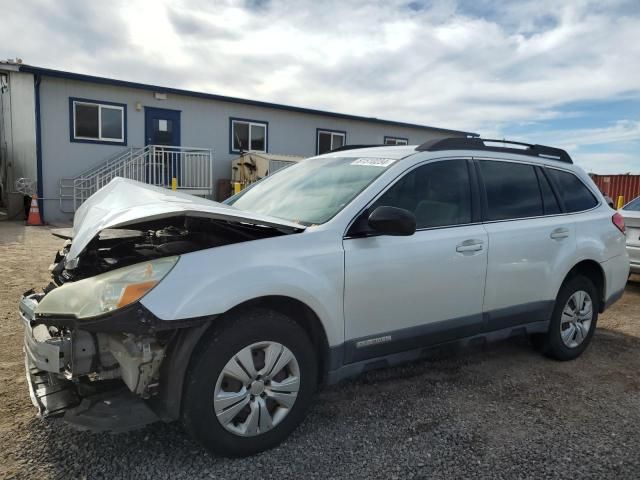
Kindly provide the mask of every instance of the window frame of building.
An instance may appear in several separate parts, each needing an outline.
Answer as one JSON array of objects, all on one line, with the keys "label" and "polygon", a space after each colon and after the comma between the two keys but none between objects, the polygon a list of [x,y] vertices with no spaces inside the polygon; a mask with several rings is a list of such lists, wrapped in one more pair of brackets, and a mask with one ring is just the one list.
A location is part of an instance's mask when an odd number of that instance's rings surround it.
[{"label": "window frame of building", "polygon": [[345,131],[331,129],[321,128],[316,128],[316,155],[320,155],[323,154],[319,152],[320,142],[320,133],[326,134],[330,134],[330,149],[326,152],[322,153],[327,153],[334,149],[339,147],[333,147],[333,142],[334,136],[341,136],[343,140],[342,146],[346,145],[347,137],[347,132]]},{"label": "window frame of building", "polygon": [[[84,143],[127,146],[127,104],[73,97],[69,97],[69,115],[70,141],[74,143]],[[98,137],[92,137],[76,135],[77,122],[76,113],[76,105],[86,105],[98,108]],[[121,135],[119,138],[111,137],[104,137],[102,130],[102,113],[103,109],[115,110],[120,112],[121,124]]]},{"label": "window frame of building", "polygon": [[[268,147],[269,123],[266,121],[242,118],[230,117],[229,120],[229,154],[239,154],[241,150],[234,148],[234,143],[235,139],[234,132],[234,124],[246,124],[248,127],[248,142],[247,148],[242,150],[244,152],[268,153]],[[264,127],[264,150],[259,150],[251,149],[251,136],[252,126]]]},{"label": "window frame of building", "polygon": [[[409,144],[409,139],[405,137],[389,136],[384,136],[384,142],[383,140],[384,145],[398,145],[405,146]],[[387,143],[391,141],[394,143]]]}]

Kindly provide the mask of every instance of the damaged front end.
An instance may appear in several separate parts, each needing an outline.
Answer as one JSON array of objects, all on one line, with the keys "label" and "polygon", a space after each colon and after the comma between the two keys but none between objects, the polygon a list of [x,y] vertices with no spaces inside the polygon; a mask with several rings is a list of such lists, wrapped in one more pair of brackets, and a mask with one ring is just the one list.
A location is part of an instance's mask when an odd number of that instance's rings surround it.
[{"label": "damaged front end", "polygon": [[[158,420],[158,416],[145,401],[157,394],[159,371],[170,337],[161,333],[152,333],[152,328],[144,333],[110,333],[100,332],[100,322],[93,321],[86,331],[82,324],[63,319],[52,318],[44,322],[34,313],[38,302],[45,295],[32,293],[22,298],[20,305],[20,313],[24,328],[24,345],[27,381],[32,402],[42,417],[63,415],[68,422],[82,429],[117,432],[136,428]],[[142,312],[136,312],[137,307],[118,314],[128,317],[132,324],[145,322]]]},{"label": "damaged front end", "polygon": [[148,240],[150,236],[163,237],[174,227],[170,226],[161,231],[141,230],[114,231],[99,234],[69,268],[65,262],[71,242],[67,242],[51,267],[52,281],[41,293],[26,292],[20,302],[20,314],[24,328],[24,345],[27,376],[31,399],[42,417],[64,414],[66,420],[83,429],[119,431],[131,429],[155,421],[158,417],[145,401],[157,395],[161,366],[167,348],[176,330],[175,323],[161,321],[137,301],[163,279],[179,259],[178,255],[166,255],[168,241],[183,242],[180,253],[204,248],[208,245],[185,244],[184,238],[159,241],[155,245]]},{"label": "damaged front end", "polygon": [[64,415],[65,420],[81,428],[97,431],[120,431],[134,428],[159,419],[172,420],[178,417],[183,378],[193,348],[218,311],[202,318],[159,319],[139,301],[169,274],[182,255],[232,244],[275,237],[303,231],[305,226],[272,217],[257,215],[204,199],[120,178],[116,178],[82,204],[76,213],[72,230],[55,234],[68,239],[50,267],[52,281],[41,292],[27,291],[20,302],[20,315],[24,328],[24,343],[27,377],[31,399],[42,416]]},{"label": "damaged front end", "polygon": [[[191,350],[215,314],[205,318],[161,320],[138,301],[166,276],[184,254],[231,244],[273,237],[302,231],[304,226],[241,216],[226,206],[210,202],[195,210],[192,199],[118,179],[104,188],[113,190],[111,198],[100,191],[83,205],[76,215],[80,220],[71,233],[54,232],[68,240],[50,268],[52,280],[41,292],[27,291],[20,302],[20,315],[24,328],[24,344],[27,378],[32,401],[42,416],[64,415],[65,420],[83,429],[115,432],[131,429],[160,419],[174,419],[179,408],[182,376],[187,366]],[[146,198],[147,204],[115,210],[109,204],[114,195],[117,200],[135,194]],[[174,411],[168,414],[163,402],[170,403]],[[109,211],[109,221],[97,214]],[[144,216],[146,210],[152,211],[154,215]]]}]

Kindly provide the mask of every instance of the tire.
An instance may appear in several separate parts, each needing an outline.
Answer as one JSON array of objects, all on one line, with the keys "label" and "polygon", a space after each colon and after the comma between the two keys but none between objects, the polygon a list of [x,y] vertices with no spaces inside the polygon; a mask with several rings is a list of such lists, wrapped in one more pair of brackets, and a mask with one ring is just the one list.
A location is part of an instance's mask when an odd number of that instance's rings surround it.
[{"label": "tire", "polygon": [[[268,309],[251,309],[234,313],[203,338],[192,359],[185,384],[182,413],[183,426],[192,436],[214,454],[232,457],[251,455],[279,445],[303,420],[317,386],[317,361],[312,343],[304,330],[287,316]],[[252,375],[248,374],[252,363],[255,370]],[[271,373],[267,372],[268,365],[273,365]],[[297,393],[289,391],[295,389],[297,380]],[[242,370],[236,368],[241,364]]]},{"label": "tire", "polygon": [[[555,304],[548,332],[538,339],[538,344],[545,355],[561,361],[572,360],[580,356],[590,343],[596,328],[600,302],[597,290],[592,281],[587,277],[579,275],[566,281],[561,288]],[[591,316],[587,315],[587,301],[590,302]],[[580,300],[581,291],[585,295],[584,300]],[[576,307],[577,303],[582,303],[581,309]],[[569,313],[575,313],[573,318]],[[590,318],[587,325],[586,318]]]}]

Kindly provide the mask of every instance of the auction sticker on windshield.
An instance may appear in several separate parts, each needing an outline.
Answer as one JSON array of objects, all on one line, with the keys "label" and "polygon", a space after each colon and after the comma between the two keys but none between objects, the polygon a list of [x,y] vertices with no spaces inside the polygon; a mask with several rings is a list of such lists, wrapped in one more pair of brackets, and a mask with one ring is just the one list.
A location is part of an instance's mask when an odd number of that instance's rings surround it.
[{"label": "auction sticker on windshield", "polygon": [[384,168],[389,166],[395,162],[395,159],[383,158],[359,158],[351,163],[352,165],[375,166]]}]

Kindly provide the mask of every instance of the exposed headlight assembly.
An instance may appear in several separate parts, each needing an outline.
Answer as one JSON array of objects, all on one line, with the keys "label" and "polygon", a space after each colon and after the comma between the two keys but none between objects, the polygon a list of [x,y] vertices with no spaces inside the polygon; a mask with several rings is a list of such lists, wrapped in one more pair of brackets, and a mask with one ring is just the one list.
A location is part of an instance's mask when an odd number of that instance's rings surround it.
[{"label": "exposed headlight assembly", "polygon": [[48,293],[38,305],[35,314],[73,316],[79,318],[85,318],[92,317],[112,311],[130,304],[140,299],[164,278],[178,261],[178,255],[136,264],[115,270],[89,278],[64,284]]}]

